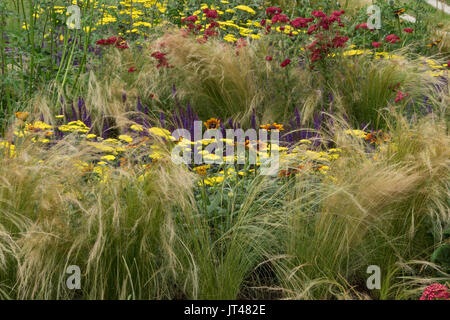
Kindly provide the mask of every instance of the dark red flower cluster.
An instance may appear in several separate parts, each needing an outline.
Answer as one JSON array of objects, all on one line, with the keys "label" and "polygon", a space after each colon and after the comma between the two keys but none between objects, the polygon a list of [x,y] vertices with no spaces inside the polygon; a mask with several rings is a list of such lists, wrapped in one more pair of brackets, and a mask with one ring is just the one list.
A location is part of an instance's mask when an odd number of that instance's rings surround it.
[{"label": "dark red flower cluster", "polygon": [[277,7],[268,7],[266,10],[266,15],[269,15],[267,16],[272,17],[274,15],[282,13],[282,9],[281,9]]},{"label": "dark red flower cluster", "polygon": [[283,68],[290,64],[291,62],[291,60],[289,59],[284,60],[280,65],[282,68]]},{"label": "dark red flower cluster", "polygon": [[129,48],[127,44],[124,39],[125,38],[119,37],[110,37],[106,39],[101,39],[96,42],[97,46],[98,45],[106,46],[113,45],[117,48],[121,49],[125,49]]},{"label": "dark red flower cluster", "polygon": [[281,14],[277,14],[273,16],[272,20],[272,24],[279,23],[287,23],[289,22],[289,18],[285,15]]},{"label": "dark red flower cluster", "polygon": [[307,48],[308,52],[309,50],[311,64],[327,57],[333,48],[344,48],[349,38],[341,35],[338,30],[334,30],[334,32],[328,32],[335,22],[339,27],[343,26],[340,17],[345,11],[335,11],[330,15],[328,16],[321,11],[313,11],[312,14],[317,22],[309,26],[308,30],[308,34],[312,34],[315,33],[314,37],[316,38]]},{"label": "dark red flower cluster", "polygon": [[172,66],[169,66],[167,58],[165,53],[158,51],[151,53],[151,57],[156,58],[154,59],[158,60],[158,65],[156,66],[158,69],[162,67],[172,68]]},{"label": "dark red flower cluster", "polygon": [[187,22],[191,23],[195,23],[198,19],[198,16],[197,15],[194,15],[190,16],[186,18],[181,19],[182,24],[183,23]]},{"label": "dark red flower cluster", "polygon": [[320,11],[312,11],[311,15],[312,13],[312,17],[313,16],[317,18],[322,18],[326,17],[326,14],[324,12]]},{"label": "dark red flower cluster", "polygon": [[389,34],[391,35],[386,36],[385,40],[387,41],[385,42],[389,42],[394,44],[399,41],[400,41],[400,39],[397,35],[393,34]]},{"label": "dark red flower cluster", "polygon": [[181,19],[181,23],[186,25],[188,28],[188,32],[192,32],[197,36],[203,27],[204,29],[203,38],[197,39],[198,43],[205,43],[209,37],[214,36],[218,36],[219,32],[215,29],[220,26],[219,23],[214,20],[219,17],[217,10],[213,10],[206,8],[203,11],[203,12],[209,20],[209,26],[204,28],[204,26],[200,24],[194,24],[199,20],[198,16],[194,15]]},{"label": "dark red flower cluster", "polygon": [[203,27],[199,24],[196,25],[195,22],[198,21],[198,17],[197,15],[193,15],[186,18],[181,19],[181,23],[186,25],[188,28],[189,32],[192,31],[195,33]]},{"label": "dark red flower cluster", "polygon": [[414,30],[410,28],[404,28],[403,31],[409,33],[413,33]]},{"label": "dark red flower cluster", "polygon": [[308,34],[311,34],[320,28],[324,30],[329,30],[331,25],[332,26],[334,22],[337,22],[339,27],[343,27],[342,21],[341,21],[340,17],[345,11],[341,10],[343,11],[334,11],[330,16],[324,15],[326,14],[321,11],[314,11],[313,10],[312,15],[319,21],[309,27],[308,30]]},{"label": "dark red flower cluster", "polygon": [[299,29],[300,28],[306,28],[308,27],[308,23],[312,22],[315,20],[312,18],[304,18],[300,17],[291,21],[290,24],[292,26],[295,28]]},{"label": "dark red flower cluster", "polygon": [[218,12],[215,10],[213,10],[206,8],[203,11],[204,15],[205,13],[207,18],[216,19],[218,18]]},{"label": "dark red flower cluster", "polygon": [[345,47],[346,42],[350,39],[348,37],[343,36],[337,35],[332,39],[333,47],[336,48]]}]

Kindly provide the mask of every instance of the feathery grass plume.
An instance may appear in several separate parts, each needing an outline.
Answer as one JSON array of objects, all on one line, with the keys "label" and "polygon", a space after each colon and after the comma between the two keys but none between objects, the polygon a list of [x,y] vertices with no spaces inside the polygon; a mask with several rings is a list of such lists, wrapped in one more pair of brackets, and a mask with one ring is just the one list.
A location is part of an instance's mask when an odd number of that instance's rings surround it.
[{"label": "feathery grass plume", "polygon": [[177,282],[183,289],[188,299],[236,299],[242,296],[242,292],[251,292],[257,294],[258,289],[248,287],[246,280],[253,275],[255,268],[265,260],[265,254],[276,240],[273,236],[274,226],[269,222],[273,219],[271,207],[277,203],[283,191],[272,179],[260,176],[246,180],[235,180],[231,177],[225,180],[223,184],[209,190],[209,196],[206,204],[200,201],[197,214],[181,214],[176,229],[173,230],[177,245],[176,250],[179,261],[179,267],[177,275]]},{"label": "feathery grass plume", "polygon": [[238,119],[249,120],[252,108],[256,107],[256,89],[253,83],[252,52],[247,45],[239,49],[239,54],[236,53],[236,48],[231,45],[212,39],[202,44],[182,33],[178,32],[166,34],[160,42],[167,51],[170,62],[175,66],[175,71],[178,78],[177,88],[182,96],[189,97],[200,117],[206,119],[214,116],[218,116],[224,119],[232,116]]},{"label": "feathery grass plume", "polygon": [[[67,217],[62,209],[68,206],[63,203],[70,197],[68,187],[75,195],[81,180],[74,170],[67,170],[82,155],[70,145],[62,141],[50,151],[33,143],[28,138],[20,143],[16,145],[13,155],[2,151],[0,169],[2,178],[0,182],[0,227],[15,243],[12,260],[18,261],[8,269],[7,277],[2,277],[12,289],[10,295],[14,298],[21,298],[30,297],[39,290],[46,290],[46,288],[38,289],[48,278],[46,272],[51,273],[54,266],[48,269],[42,268],[33,269],[33,275],[41,282],[29,289],[30,296],[20,294],[27,265],[52,260],[51,256],[46,255],[46,249],[56,243],[55,252],[61,248],[56,245],[62,242],[53,241],[60,236],[69,236],[70,233],[63,224]],[[66,181],[72,181],[74,185],[66,185]],[[46,159],[45,164],[39,160]],[[40,280],[39,275],[44,275]]]},{"label": "feathery grass plume", "polygon": [[405,53],[404,49],[392,53],[392,59],[374,59],[368,56],[356,56],[345,59],[343,67],[338,70],[333,78],[332,88],[337,101],[336,107],[343,112],[357,125],[370,122],[374,128],[384,128],[386,124],[381,113],[388,105],[394,105],[394,98],[398,90],[408,93],[411,106],[398,105],[397,109],[406,116],[408,112],[410,117],[414,112],[421,112],[425,107],[419,103],[426,96],[434,96],[435,87],[443,81],[430,75],[428,67],[424,63],[423,58],[413,57],[407,59],[400,57]]},{"label": "feathery grass plume", "polygon": [[[427,267],[434,249],[443,242],[439,236],[432,237],[429,230],[432,225],[448,225],[450,218],[445,204],[449,178],[448,163],[449,156],[448,139],[443,123],[429,118],[415,125],[408,124],[400,115],[395,120],[391,119],[387,123],[392,123],[391,142],[380,150],[375,159],[372,154],[367,154],[361,143],[349,139],[348,135],[337,133],[336,140],[344,152],[329,173],[334,179],[319,181],[311,180],[307,174],[298,177],[289,202],[284,209],[285,231],[282,244],[288,258],[279,261],[277,271],[288,297],[306,299],[339,298],[405,298],[409,291],[407,298],[414,298],[412,282],[404,280],[405,275],[423,279],[442,278]],[[368,276],[365,271],[370,264],[381,267],[381,290],[368,290],[365,283]],[[438,234],[443,229],[435,228]],[[417,267],[411,267],[414,260]]]},{"label": "feathery grass plume", "polygon": [[[86,162],[95,157],[91,150],[77,147],[69,136],[48,151],[26,142],[16,148],[16,155],[14,159],[2,157],[2,179],[0,207],[2,211],[0,226],[17,244],[13,256],[17,262],[16,274],[7,274],[6,285],[14,289],[9,293],[14,298],[49,299],[87,298],[146,299],[172,298],[175,290],[170,282],[168,254],[170,248],[165,235],[166,231],[173,223],[176,212],[190,212],[192,205],[192,186],[190,174],[183,167],[174,165],[168,156],[164,144],[159,148],[161,156],[159,160],[145,167],[134,165],[122,168],[106,168],[108,174],[102,179],[89,178],[73,165],[78,161]],[[71,291],[66,286],[66,270],[69,265],[77,265],[82,269],[81,290]]]}]

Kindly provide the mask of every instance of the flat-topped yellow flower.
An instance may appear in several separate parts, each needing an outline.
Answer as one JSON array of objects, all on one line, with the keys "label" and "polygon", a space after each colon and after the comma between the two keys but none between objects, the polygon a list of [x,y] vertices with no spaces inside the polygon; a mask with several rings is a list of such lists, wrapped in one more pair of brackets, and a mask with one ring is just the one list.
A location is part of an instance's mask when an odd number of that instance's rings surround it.
[{"label": "flat-topped yellow flower", "polygon": [[350,129],[345,131],[346,134],[352,135],[359,138],[365,138],[367,133],[361,130],[352,130]]},{"label": "flat-topped yellow flower", "polygon": [[256,12],[251,8],[245,5],[239,5],[233,8],[236,9],[240,10],[245,11],[251,14],[256,14]]},{"label": "flat-topped yellow flower", "polygon": [[137,132],[141,132],[143,131],[143,127],[140,125],[134,124],[130,126],[130,129],[133,131]]},{"label": "flat-topped yellow flower", "polygon": [[148,132],[153,135],[168,139],[171,135],[170,131],[169,131],[166,129],[158,127],[152,127],[148,129]]},{"label": "flat-topped yellow flower", "polygon": [[126,142],[129,143],[133,142],[133,138],[128,135],[121,135],[117,138],[120,138],[118,139]]},{"label": "flat-topped yellow flower", "polygon": [[117,158],[113,155],[104,155],[106,156],[102,156],[101,159],[103,160],[112,161],[113,161]]},{"label": "flat-topped yellow flower", "polygon": [[27,129],[31,131],[40,130],[44,131],[54,128],[50,125],[45,123],[45,122],[40,121],[36,121],[32,124],[29,124],[27,125]]}]

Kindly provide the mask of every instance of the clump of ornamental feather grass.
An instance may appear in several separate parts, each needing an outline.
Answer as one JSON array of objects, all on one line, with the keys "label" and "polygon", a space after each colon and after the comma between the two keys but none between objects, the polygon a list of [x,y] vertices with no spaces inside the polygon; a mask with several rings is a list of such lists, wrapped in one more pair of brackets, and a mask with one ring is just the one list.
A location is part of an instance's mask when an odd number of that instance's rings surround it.
[{"label": "clump of ornamental feather grass", "polygon": [[[444,122],[428,117],[412,124],[401,117],[389,120],[391,142],[382,146],[374,161],[372,155],[367,156],[360,141],[352,139],[346,134],[336,134],[335,139],[344,152],[329,172],[332,179],[316,182],[300,174],[290,194],[291,198],[282,212],[285,223],[281,240],[284,256],[277,258],[277,273],[286,296],[297,299],[320,299],[327,298],[350,299],[365,299],[369,298],[396,299],[417,298],[421,287],[432,281],[449,279],[439,266],[430,262],[433,251],[443,243],[442,228],[450,225],[450,218],[447,205],[449,173],[448,168],[449,151],[448,146],[449,140]],[[371,265],[379,266],[381,271],[381,290],[370,290],[366,287],[367,269]]]}]

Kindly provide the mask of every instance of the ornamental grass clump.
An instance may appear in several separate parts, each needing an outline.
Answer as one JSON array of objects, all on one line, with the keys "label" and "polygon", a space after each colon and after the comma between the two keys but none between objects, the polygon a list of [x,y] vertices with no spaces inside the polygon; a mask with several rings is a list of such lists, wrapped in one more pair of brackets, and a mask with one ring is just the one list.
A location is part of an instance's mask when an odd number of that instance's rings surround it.
[{"label": "ornamental grass clump", "polygon": [[[363,150],[356,136],[348,140],[350,136],[337,133],[336,141],[343,151],[328,173],[335,179],[319,181],[309,179],[307,175],[299,176],[290,194],[291,200],[284,207],[285,235],[281,241],[286,257],[278,259],[277,273],[287,296],[297,299],[321,299],[325,298],[364,299],[368,298],[395,299],[417,298],[421,295],[416,281],[449,277],[439,266],[431,263],[431,256],[436,248],[443,243],[442,231],[450,222],[445,200],[448,195],[448,139],[444,123],[427,118],[411,125],[401,117],[389,121],[391,141],[382,147],[376,156]],[[381,290],[370,290],[366,287],[367,269],[371,265],[379,266],[381,271]],[[430,228],[434,230],[435,236],[430,233]]]},{"label": "ornamental grass clump", "polygon": [[[156,162],[143,167],[132,162],[118,168],[97,166],[92,172],[84,166],[77,165],[78,161],[85,162],[96,155],[88,149],[76,147],[69,136],[48,150],[26,141],[15,148],[14,158],[2,153],[0,206],[3,213],[0,220],[0,230],[6,234],[1,243],[2,268],[1,273],[0,294],[6,291],[8,297],[24,299],[112,299],[144,299],[175,298],[178,292],[171,281],[173,273],[174,257],[170,247],[173,240],[166,237],[173,227],[177,212],[189,213],[192,209],[192,178],[185,168],[173,164],[169,158],[160,157]],[[78,290],[69,290],[66,285],[66,268],[71,265],[79,266],[82,273],[82,288]]]},{"label": "ornamental grass clump", "polygon": [[211,117],[218,116],[222,118],[234,117],[240,119],[249,118],[252,108],[256,108],[257,96],[257,91],[254,84],[252,60],[252,51],[246,46],[241,47],[238,54],[233,46],[211,39],[207,42],[201,44],[192,38],[186,36],[181,33],[167,35],[161,40],[175,66],[178,83],[177,88],[182,97],[189,97],[200,117],[207,119]]}]

